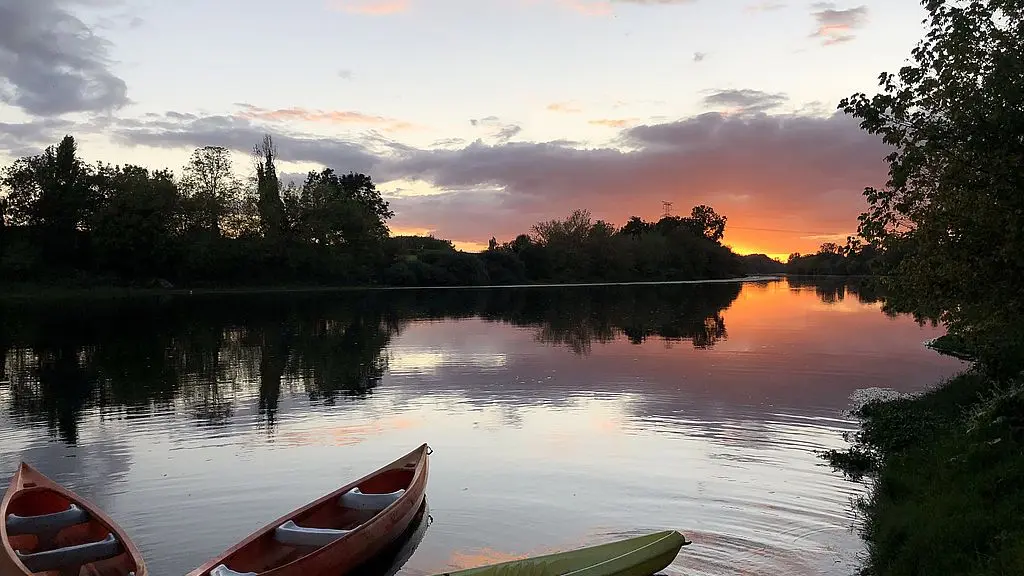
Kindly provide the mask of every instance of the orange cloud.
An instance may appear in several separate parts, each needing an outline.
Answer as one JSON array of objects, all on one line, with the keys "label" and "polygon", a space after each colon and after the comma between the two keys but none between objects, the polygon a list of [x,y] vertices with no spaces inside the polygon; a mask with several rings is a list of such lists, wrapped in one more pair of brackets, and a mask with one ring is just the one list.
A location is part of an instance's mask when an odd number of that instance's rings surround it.
[{"label": "orange cloud", "polygon": [[622,119],[596,119],[587,121],[589,124],[594,125],[615,128],[623,128],[636,122],[639,121],[639,118],[626,118]]},{"label": "orange cloud", "polygon": [[613,10],[610,2],[606,0],[559,0],[559,4],[577,13],[589,16],[607,16],[612,14]]},{"label": "orange cloud", "polygon": [[411,123],[390,118],[351,111],[320,110],[297,107],[278,109],[267,109],[246,104],[240,104],[243,109],[239,116],[249,119],[256,119],[277,122],[301,122],[343,124],[358,124],[379,126],[384,130],[389,132],[412,129],[416,126]]},{"label": "orange cloud", "polygon": [[346,12],[367,15],[390,15],[404,12],[408,10],[410,6],[410,0],[333,0],[329,6]]},{"label": "orange cloud", "polygon": [[539,221],[566,215],[576,208],[589,208],[594,216],[621,226],[632,214],[651,221],[661,217],[663,201],[674,202],[672,214],[688,214],[692,206],[706,203],[728,217],[725,241],[740,251],[784,255],[794,251],[814,253],[825,238],[839,240],[856,231],[858,215],[866,209],[863,187],[884,183],[886,175],[885,156],[889,149],[876,137],[860,130],[856,121],[838,112],[827,118],[790,115],[727,116],[709,113],[669,123],[626,127],[618,139],[631,145],[631,149],[599,148],[582,149],[558,143],[473,144],[457,150],[434,150],[412,155],[381,168],[397,177],[425,181],[447,192],[426,197],[395,198],[396,225],[412,227],[427,224],[438,236],[484,242],[492,236],[507,242]]},{"label": "orange cloud", "polygon": [[570,102],[558,102],[547,105],[547,109],[549,111],[563,113],[578,113],[582,111],[578,106]]}]

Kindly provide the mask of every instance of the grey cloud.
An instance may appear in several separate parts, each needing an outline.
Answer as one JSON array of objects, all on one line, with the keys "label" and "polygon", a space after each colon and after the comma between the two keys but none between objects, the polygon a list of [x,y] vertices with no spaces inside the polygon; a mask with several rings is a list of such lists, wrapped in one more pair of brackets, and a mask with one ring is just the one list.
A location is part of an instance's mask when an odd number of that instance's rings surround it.
[{"label": "grey cloud", "polygon": [[[625,129],[621,137],[634,151],[606,148],[580,149],[553,143],[513,143],[493,146],[477,142],[459,150],[423,150],[384,160],[379,168],[383,181],[393,178],[421,179],[445,190],[459,190],[442,197],[403,200],[399,205],[410,211],[399,215],[408,226],[413,218],[454,239],[479,238],[484,227],[506,236],[527,229],[537,218],[581,207],[591,208],[596,217],[622,218],[622,212],[655,213],[664,199],[694,203],[709,202],[731,216],[764,219],[813,218],[824,226],[848,226],[863,208],[862,187],[884,182],[884,156],[888,150],[878,139],[861,131],[855,121],[839,113],[826,118],[789,115],[726,116],[711,112],[676,122]],[[485,225],[479,221],[482,201],[489,207]]]},{"label": "grey cloud", "polygon": [[470,119],[470,124],[475,127],[486,127],[497,129],[491,136],[499,143],[503,143],[507,142],[522,131],[522,127],[515,124],[504,123],[496,116],[491,115],[483,118],[475,119]]},{"label": "grey cloud", "polygon": [[727,89],[711,91],[704,97],[703,102],[707,107],[712,108],[722,106],[739,109],[743,112],[762,112],[774,109],[786,103],[789,98],[783,93],[772,93],[751,89]]},{"label": "grey cloud", "polygon": [[473,126],[485,125],[490,126],[498,125],[500,123],[500,119],[496,116],[492,116],[494,115],[478,119],[470,119],[470,124]]},{"label": "grey cloud", "polygon": [[46,147],[52,144],[56,144],[65,134],[72,133],[75,127],[74,123],[57,118],[51,118],[22,123],[0,123],[0,153],[14,158],[39,154]]},{"label": "grey cloud", "polygon": [[337,72],[339,77],[345,80],[353,80],[353,71],[349,69],[342,69]]},{"label": "grey cloud", "polygon": [[508,125],[499,130],[495,137],[501,143],[507,142],[522,131],[521,127],[517,125]]},{"label": "grey cloud", "polygon": [[693,61],[698,63],[703,61],[707,58],[708,54],[704,52],[694,52],[693,57]]},{"label": "grey cloud", "polygon": [[126,83],[110,70],[107,56],[109,43],[97,34],[69,9],[74,5],[98,6],[111,4],[100,0],[1,0],[0,5],[0,102],[15,106],[32,115],[47,116],[74,112],[115,110],[129,103]]},{"label": "grey cloud", "polygon": [[447,148],[455,146],[462,146],[466,144],[466,140],[461,138],[456,138],[445,138],[434,141],[431,145],[432,148]]},{"label": "grey cloud", "polygon": [[392,149],[402,151],[408,148],[371,133],[359,141],[352,141],[308,135],[295,135],[281,134],[245,119],[232,116],[199,116],[168,111],[161,119],[120,119],[111,132],[114,139],[127,144],[164,148],[187,147],[211,145],[220,146],[236,151],[247,152],[268,132],[273,133],[275,141],[281,153],[281,161],[306,161],[315,162],[341,170],[368,172],[378,163],[378,153]]},{"label": "grey cloud", "polygon": [[849,41],[855,38],[852,31],[866,24],[868,17],[868,8],[865,4],[854,8],[841,10],[836,8],[834,4],[827,2],[818,2],[813,5],[814,11],[812,15],[816,21],[818,28],[810,36],[822,39],[823,45],[831,45]]}]

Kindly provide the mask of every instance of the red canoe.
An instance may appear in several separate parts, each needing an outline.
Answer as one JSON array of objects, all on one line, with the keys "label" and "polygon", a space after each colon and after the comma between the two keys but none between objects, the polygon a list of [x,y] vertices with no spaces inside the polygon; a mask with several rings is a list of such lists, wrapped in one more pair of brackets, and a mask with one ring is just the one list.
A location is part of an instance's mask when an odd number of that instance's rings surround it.
[{"label": "red canoe", "polygon": [[56,483],[23,462],[13,477],[0,506],[0,531],[4,552],[0,557],[0,574],[7,576],[29,575],[64,576],[146,576],[147,572],[143,558],[135,546],[115,523],[93,504]]},{"label": "red canoe", "polygon": [[415,517],[424,499],[428,470],[429,447],[424,444],[409,454],[382,468],[275,520],[220,555],[192,571],[188,576],[341,576],[372,558],[403,534]]}]

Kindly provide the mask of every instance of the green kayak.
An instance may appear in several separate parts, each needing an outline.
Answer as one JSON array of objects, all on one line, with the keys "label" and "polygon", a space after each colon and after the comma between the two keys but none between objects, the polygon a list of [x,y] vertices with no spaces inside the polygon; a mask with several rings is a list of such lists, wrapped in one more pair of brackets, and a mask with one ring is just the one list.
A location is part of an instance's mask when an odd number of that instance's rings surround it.
[{"label": "green kayak", "polygon": [[443,576],[650,576],[666,568],[674,559],[683,545],[689,544],[678,531],[669,530],[585,548],[447,573]]}]

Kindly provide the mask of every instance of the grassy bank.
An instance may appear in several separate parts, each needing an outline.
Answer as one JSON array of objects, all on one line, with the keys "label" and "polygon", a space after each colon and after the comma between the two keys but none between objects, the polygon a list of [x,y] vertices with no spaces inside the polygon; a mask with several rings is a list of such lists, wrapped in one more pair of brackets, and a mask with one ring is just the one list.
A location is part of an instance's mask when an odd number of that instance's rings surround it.
[{"label": "grassy bank", "polygon": [[1024,574],[1024,387],[1021,383],[998,385],[977,372],[968,372],[952,379],[928,393],[919,396],[870,402],[855,412],[863,423],[849,450],[824,453],[832,465],[854,479],[871,478],[872,494],[858,503],[865,520],[863,529],[869,553],[862,573],[876,576],[933,575],[995,575]]}]

